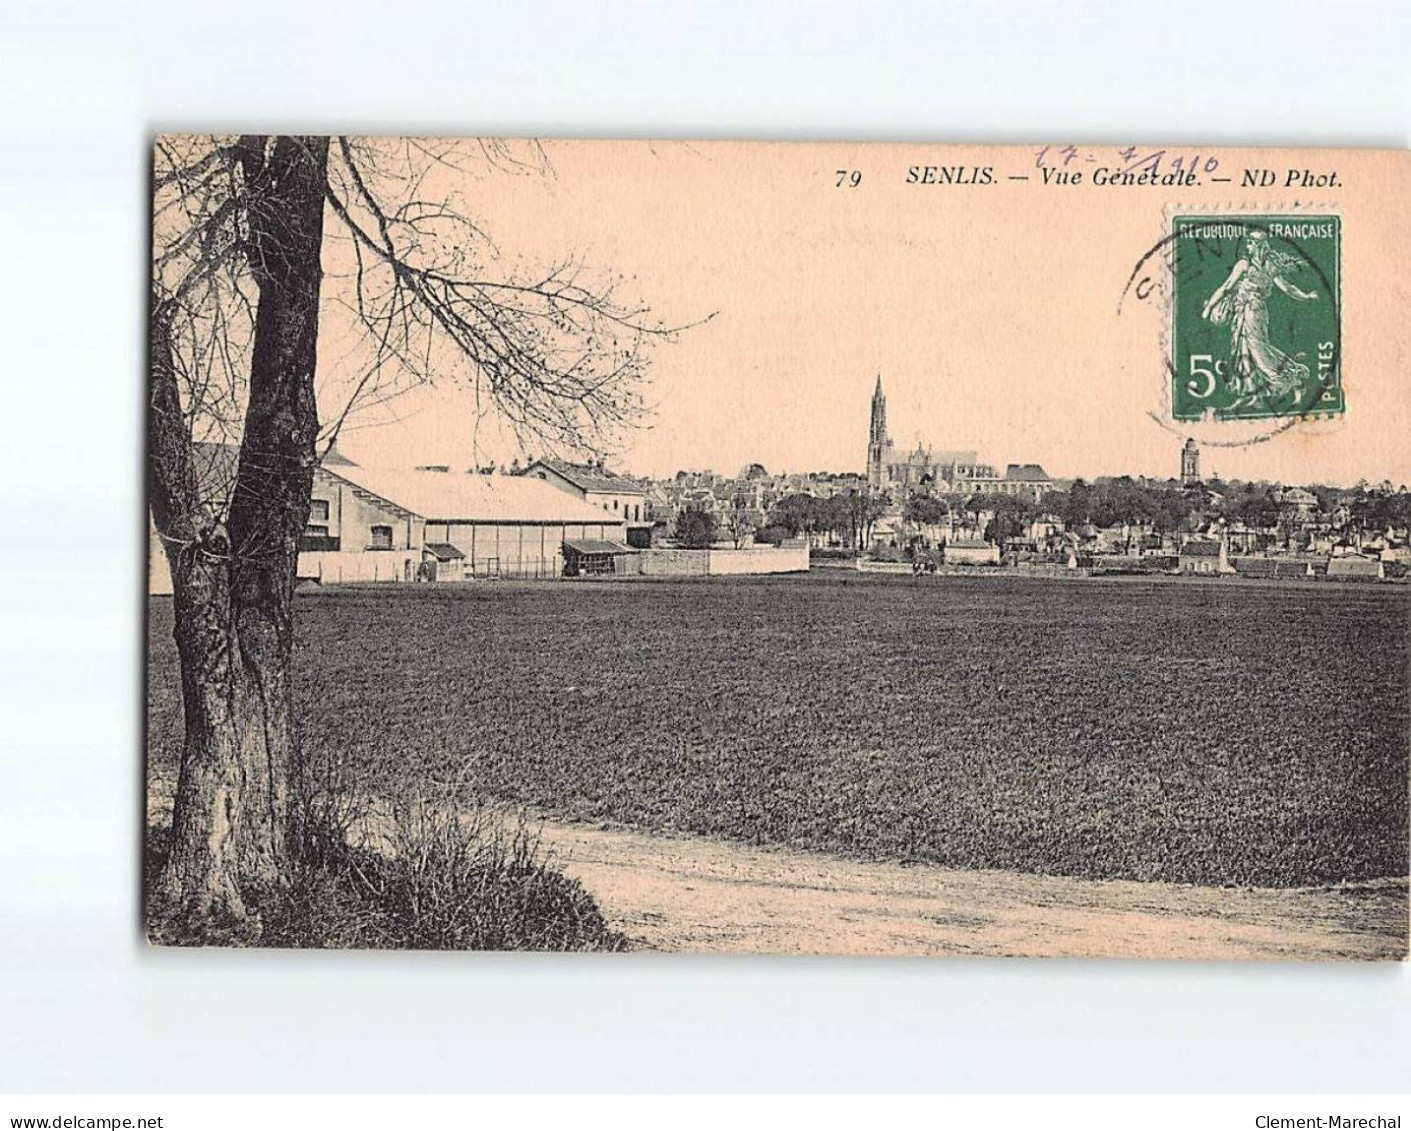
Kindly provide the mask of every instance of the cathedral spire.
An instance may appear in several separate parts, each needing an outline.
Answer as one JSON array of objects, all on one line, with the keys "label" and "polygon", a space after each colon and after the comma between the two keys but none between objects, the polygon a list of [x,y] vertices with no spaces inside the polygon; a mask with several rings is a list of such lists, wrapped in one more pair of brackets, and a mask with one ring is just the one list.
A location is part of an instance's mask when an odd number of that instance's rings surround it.
[{"label": "cathedral spire", "polygon": [[886,425],[886,402],[879,371],[871,403],[871,410],[868,449],[868,475],[869,485],[875,489],[882,486],[882,466],[889,443]]},{"label": "cathedral spire", "polygon": [[871,402],[871,413],[869,439],[870,445],[878,446],[887,444],[886,423],[886,399],[882,387],[881,378],[879,372]]}]

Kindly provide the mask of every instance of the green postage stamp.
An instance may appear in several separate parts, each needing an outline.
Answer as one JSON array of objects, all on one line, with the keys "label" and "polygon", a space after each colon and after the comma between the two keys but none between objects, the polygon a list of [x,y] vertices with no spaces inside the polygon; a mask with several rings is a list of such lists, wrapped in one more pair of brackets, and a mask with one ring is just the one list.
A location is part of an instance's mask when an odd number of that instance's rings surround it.
[{"label": "green postage stamp", "polygon": [[1340,285],[1340,218],[1335,215],[1245,215],[1179,215],[1172,218],[1169,252],[1174,283],[1171,302],[1172,416],[1177,420],[1242,420],[1340,415],[1346,408],[1341,380]]}]

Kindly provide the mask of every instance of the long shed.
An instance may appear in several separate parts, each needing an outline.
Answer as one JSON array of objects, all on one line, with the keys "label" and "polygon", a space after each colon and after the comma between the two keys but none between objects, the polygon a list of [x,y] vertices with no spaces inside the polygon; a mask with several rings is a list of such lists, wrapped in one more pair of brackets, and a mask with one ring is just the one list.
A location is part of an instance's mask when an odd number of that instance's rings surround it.
[{"label": "long shed", "polygon": [[444,470],[375,469],[352,465],[322,466],[316,472],[310,521],[299,574],[329,582],[427,576],[426,562],[441,578],[461,573],[464,579],[561,577],[565,542],[582,539],[621,542],[625,537],[625,521],[541,481],[530,477],[450,472]]}]

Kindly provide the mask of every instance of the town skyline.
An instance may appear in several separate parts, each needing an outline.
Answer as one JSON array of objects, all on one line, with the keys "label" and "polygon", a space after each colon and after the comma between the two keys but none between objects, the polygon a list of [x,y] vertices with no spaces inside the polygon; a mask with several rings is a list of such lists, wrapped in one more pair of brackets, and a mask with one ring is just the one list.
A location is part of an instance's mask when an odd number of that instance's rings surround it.
[{"label": "town skyline", "polygon": [[[552,453],[516,444],[483,423],[488,441],[479,446],[484,455],[477,459],[473,442],[448,439],[439,425],[435,431],[440,438],[425,450],[409,448],[397,423],[345,430],[336,444],[341,453],[368,467],[413,467],[438,464],[467,472],[492,465],[506,471],[517,462],[522,469],[541,456],[585,463],[595,457],[582,453]],[[724,479],[738,478],[757,464],[774,477],[808,476],[867,477],[867,420],[871,405],[865,403],[859,427],[863,435],[856,445],[861,457],[839,465],[816,464],[789,465],[748,453],[736,463],[657,460],[646,470],[634,465],[632,448],[602,457],[609,469],[635,478],[666,482],[682,472],[693,475],[712,474]],[[917,435],[908,444],[893,436],[900,451],[914,450],[918,444],[932,450],[949,449],[974,450],[980,462],[989,464],[1002,474],[1009,464],[1040,464],[1056,481],[1089,481],[1126,477],[1158,481],[1179,481],[1181,452],[1189,435],[1164,425],[1159,429],[1166,443],[1152,452],[1151,469],[1105,468],[1075,470],[1024,457],[1025,453],[996,457],[982,444],[960,440],[954,443]],[[1360,480],[1377,487],[1389,482],[1395,490],[1407,486],[1407,480],[1388,475],[1365,474],[1349,481],[1335,477],[1282,478],[1260,472],[1257,466],[1245,474],[1228,474],[1218,463],[1225,447],[1199,444],[1202,479],[1308,486],[1313,484],[1352,490]],[[870,380],[881,378],[886,389],[885,374],[877,373]],[[869,399],[874,385],[867,385]]]},{"label": "town skyline", "polygon": [[[1290,482],[1411,482],[1411,398],[1403,363],[1375,327],[1384,307],[1365,301],[1343,309],[1348,408],[1341,418],[1303,422],[1276,436],[1257,424],[1171,424],[1164,321],[1160,310],[1123,302],[1123,284],[1161,233],[1160,218],[1135,194],[1107,196],[1099,211],[1052,192],[1027,195],[1018,232],[1012,190],[923,192],[888,173],[927,156],[926,147],[847,145],[648,144],[544,142],[551,175],[487,173],[461,186],[479,224],[525,268],[581,261],[587,278],[620,277],[622,298],[650,306],[653,318],[682,332],[652,349],[644,392],[652,425],[608,447],[610,463],[632,474],[663,478],[682,468],[865,469],[869,397],[879,372],[887,386],[893,438],[900,447],[974,448],[990,463],[1037,462],[1056,478],[1173,475],[1187,434],[1202,444],[1206,468],[1228,478]],[[538,454],[475,413],[474,393],[450,380],[408,392],[346,434],[343,447],[387,463],[475,466]],[[333,386],[350,343],[338,330],[348,313],[330,305],[320,347]],[[1348,284],[1391,300],[1402,284],[1381,276],[1362,279],[1349,241]],[[833,172],[844,165],[866,170],[862,188],[836,188]],[[1349,209],[1376,183],[1369,178],[1347,189]],[[350,269],[337,255],[330,255],[331,274]]]}]

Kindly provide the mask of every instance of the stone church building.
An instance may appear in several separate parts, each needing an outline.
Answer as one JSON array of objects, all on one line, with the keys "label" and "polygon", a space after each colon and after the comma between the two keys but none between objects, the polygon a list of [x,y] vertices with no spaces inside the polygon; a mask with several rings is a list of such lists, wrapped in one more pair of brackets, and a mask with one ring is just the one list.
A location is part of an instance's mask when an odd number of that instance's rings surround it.
[{"label": "stone church building", "polygon": [[899,449],[887,433],[886,399],[879,373],[872,399],[867,458],[867,480],[870,491],[887,494],[896,502],[913,493],[956,494],[1001,493],[1025,496],[1036,502],[1056,485],[1037,464],[1009,464],[1003,476],[991,465],[980,462],[975,450],[939,450],[919,444],[912,450]]}]

